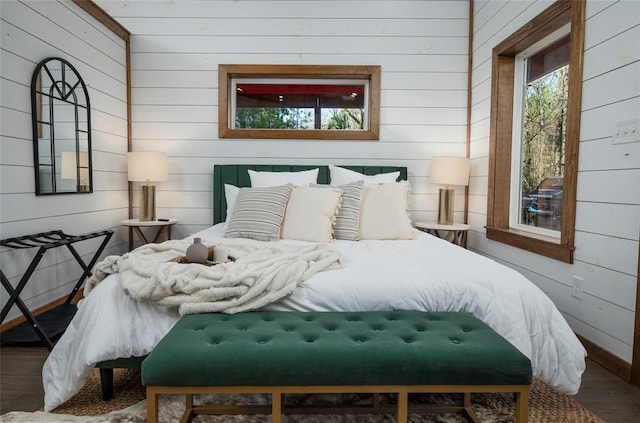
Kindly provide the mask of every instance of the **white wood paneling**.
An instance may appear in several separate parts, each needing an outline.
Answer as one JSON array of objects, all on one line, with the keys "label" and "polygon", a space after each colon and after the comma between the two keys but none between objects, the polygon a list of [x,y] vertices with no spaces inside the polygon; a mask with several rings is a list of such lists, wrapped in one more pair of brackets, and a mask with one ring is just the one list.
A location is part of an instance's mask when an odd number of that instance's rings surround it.
[{"label": "white wood paneling", "polygon": [[[638,55],[636,59],[633,63],[627,64],[603,74],[599,76],[583,82],[583,110],[588,110],[617,102],[639,97],[640,95],[640,79],[636,76],[640,75],[640,48],[638,48]],[[619,82],[624,80],[624,84]]]},{"label": "white wood paneling", "polygon": [[640,204],[640,168],[633,169],[605,169],[597,171],[580,171],[578,175],[578,186],[577,195],[578,201],[584,201],[627,204]]},{"label": "white wood paneling", "polygon": [[[433,0],[424,1],[352,0],[331,1],[299,0],[290,1],[252,0],[239,2],[232,0],[216,1],[213,6],[206,1],[188,0],[173,2],[148,0],[144,1],[130,1],[100,0],[99,5],[112,16],[119,18],[165,18],[169,17],[182,18],[201,18],[214,17],[231,19],[246,18],[256,18],[266,20],[282,18],[291,18],[306,19],[310,17],[319,18],[342,18],[347,17],[389,19],[409,19],[417,17],[424,17],[425,21],[433,19],[457,19],[466,18],[468,14],[468,5],[467,1]],[[130,19],[128,27],[133,34],[137,32],[136,22]],[[236,31],[244,29],[235,27]]]},{"label": "white wood paneling", "polygon": [[616,123],[621,119],[625,120],[637,116],[640,109],[640,96],[626,100],[624,100],[592,109],[583,111],[581,123],[581,141],[587,141],[602,138],[607,138],[609,142],[616,129]]},{"label": "white wood paneling", "polygon": [[638,40],[640,40],[640,24],[622,32],[620,35],[601,42],[591,47],[585,46],[585,52],[584,56],[585,66],[585,71],[583,77],[587,80],[610,71],[613,66],[623,66],[638,60],[640,47]]},{"label": "white wood paneling", "polygon": [[[417,179],[412,175],[427,176],[429,160],[435,155],[465,155],[467,93],[468,1],[264,1],[170,2],[156,1],[136,2],[99,0],[98,4],[132,31],[132,68],[133,140],[134,150],[160,150],[169,153],[170,182],[158,185],[159,208],[181,215],[177,227],[199,227],[203,217],[181,212],[191,208],[209,207],[210,176],[213,163],[322,163],[407,165],[413,186],[411,205],[414,216],[437,210],[437,189],[427,178]],[[218,65],[227,63],[280,64],[381,65],[381,124],[379,141],[253,140],[217,139]],[[464,199],[456,202],[459,213],[464,209]]]},{"label": "white wood paneling", "polygon": [[[0,2],[2,25],[0,60],[1,117],[0,140],[0,235],[2,239],[58,229],[70,234],[88,233],[104,229],[114,229],[116,233],[103,254],[120,254],[126,247],[126,233],[120,229],[120,221],[128,216],[128,205],[125,156],[127,148],[125,43],[69,0],[51,1],[26,1],[8,0]],[[90,194],[35,196],[30,90],[32,73],[39,62],[48,57],[61,57],[69,61],[79,72],[87,86],[91,103],[94,193]],[[65,249],[54,249],[48,251],[22,296],[29,307],[34,308],[48,303],[68,293],[82,271]],[[0,249],[0,262],[11,283],[16,284],[30,261],[34,251]],[[76,245],[87,262],[97,248],[99,240],[90,240]],[[19,316],[20,312],[14,307],[7,319]],[[8,299],[2,290],[2,305]]]},{"label": "white wood paneling", "polygon": [[291,18],[273,18],[267,19],[263,17],[249,18],[235,17],[231,19],[224,17],[183,18],[177,17],[157,17],[152,19],[120,18],[119,20],[126,28],[135,26],[137,35],[167,36],[224,36],[238,31],[238,26],[243,28],[242,36],[286,36],[293,32],[309,36],[327,36],[327,28],[332,28],[331,36],[373,37],[383,35],[387,37],[442,36],[458,36],[468,29],[467,19],[445,19],[405,18],[396,20],[385,18],[366,18],[352,19],[343,17],[339,18],[316,18],[308,15],[305,19]]},{"label": "white wood paneling", "polygon": [[583,141],[580,146],[579,158],[580,166],[583,171],[596,171],[603,168],[608,169],[636,169],[640,168],[640,143],[631,143],[612,145],[610,136],[589,141]]},{"label": "white wood paneling", "polygon": [[[471,230],[469,234],[469,247],[475,251],[491,256],[521,271],[542,288],[559,307],[575,331],[627,361],[631,361],[635,304],[640,216],[640,143],[612,145],[611,140],[617,121],[640,116],[640,49],[637,36],[640,25],[640,1],[587,0],[587,10],[582,115],[580,139],[575,264],[569,265],[486,239],[483,227],[486,223],[486,177],[488,170],[490,98],[492,48],[547,7],[551,2],[530,0],[515,2],[492,1],[475,3],[474,40],[471,143],[472,164],[469,205]],[[570,296],[572,275],[583,277],[584,300],[580,301]]]},{"label": "white wood paneling", "polygon": [[[279,54],[256,52],[249,54],[214,54],[210,53],[184,54],[175,52],[159,53],[138,53],[132,57],[132,71],[178,71],[217,72],[218,63],[231,63],[250,64],[261,63],[278,64],[365,65],[378,64],[387,72],[466,72],[467,66],[466,50],[463,54],[423,54],[419,55],[397,54],[380,55],[372,54],[311,53],[300,53],[292,52]],[[217,76],[214,77],[217,87]],[[131,44],[135,44],[135,36]]]}]

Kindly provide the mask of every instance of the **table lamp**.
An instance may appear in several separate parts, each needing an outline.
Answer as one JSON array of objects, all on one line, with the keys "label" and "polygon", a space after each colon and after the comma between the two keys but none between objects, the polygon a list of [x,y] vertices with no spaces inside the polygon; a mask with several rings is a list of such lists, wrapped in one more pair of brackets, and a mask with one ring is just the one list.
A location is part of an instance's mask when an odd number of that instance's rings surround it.
[{"label": "table lamp", "polygon": [[431,163],[430,179],[432,183],[445,185],[445,188],[440,188],[439,195],[438,224],[450,225],[453,224],[454,201],[455,189],[448,187],[451,185],[467,186],[469,181],[470,159],[465,157],[433,157]]},{"label": "table lamp", "polygon": [[156,220],[155,205],[155,185],[151,185],[149,181],[166,181],[168,178],[168,165],[167,154],[162,152],[127,152],[128,174],[128,180],[131,181],[145,182],[140,185],[139,212],[139,221],[152,221]]},{"label": "table lamp", "polygon": [[[88,162],[89,164],[88,151],[76,153],[76,151],[63,151],[61,155],[61,179],[69,179],[76,180],[77,188],[77,192],[85,192],[89,191],[89,169]],[[79,157],[79,167],[77,163],[77,157]]]}]

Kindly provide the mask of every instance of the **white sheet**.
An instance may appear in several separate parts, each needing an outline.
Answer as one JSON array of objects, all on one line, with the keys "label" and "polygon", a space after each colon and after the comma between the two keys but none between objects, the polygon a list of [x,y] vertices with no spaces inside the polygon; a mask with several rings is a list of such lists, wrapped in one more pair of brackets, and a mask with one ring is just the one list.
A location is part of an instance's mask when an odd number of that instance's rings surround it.
[{"label": "white sheet", "polygon": [[[267,307],[271,310],[328,311],[389,310],[462,311],[471,313],[485,322],[530,358],[535,375],[563,393],[576,394],[585,366],[586,351],[550,299],[538,288],[519,273],[496,262],[432,236],[416,231],[417,240],[401,241],[335,241],[334,245],[343,257],[343,268],[319,273],[306,280],[289,296]],[[45,393],[45,410],[50,411],[74,395],[84,384],[95,363],[106,360],[147,354],[174,324],[179,316],[166,314],[150,303],[139,303],[126,296],[120,288],[118,275],[111,275],[96,287],[80,305],[76,316],[49,356],[43,368],[43,382]],[[194,235],[222,244],[223,223]]]}]

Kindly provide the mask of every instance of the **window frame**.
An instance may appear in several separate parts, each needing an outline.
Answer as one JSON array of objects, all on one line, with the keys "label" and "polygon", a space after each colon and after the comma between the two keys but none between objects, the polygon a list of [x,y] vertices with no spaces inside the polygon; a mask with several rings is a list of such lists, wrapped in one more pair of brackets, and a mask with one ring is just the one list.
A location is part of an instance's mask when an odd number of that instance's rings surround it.
[{"label": "window frame", "polygon": [[[489,178],[486,234],[487,238],[568,263],[573,263],[578,159],[582,94],[582,79],[585,27],[585,6],[582,0],[558,0],[494,48],[492,56],[492,83],[490,129]],[[567,129],[565,143],[565,162],[563,186],[562,223],[559,239],[541,234],[510,227],[511,206],[512,156],[514,113],[514,85],[516,56],[566,25],[571,24],[571,35],[569,59],[569,78],[567,116]]]},{"label": "window frame", "polygon": [[[380,112],[380,82],[381,66],[319,65],[244,65],[220,64],[218,68],[219,86],[219,97],[218,134],[220,138],[273,139],[310,139],[333,140],[379,140]],[[368,115],[366,129],[361,130],[297,129],[234,129],[230,122],[232,114],[232,90],[233,82],[241,78],[283,80],[287,81],[312,79],[342,81],[347,80],[368,81],[368,90],[366,94]]]}]

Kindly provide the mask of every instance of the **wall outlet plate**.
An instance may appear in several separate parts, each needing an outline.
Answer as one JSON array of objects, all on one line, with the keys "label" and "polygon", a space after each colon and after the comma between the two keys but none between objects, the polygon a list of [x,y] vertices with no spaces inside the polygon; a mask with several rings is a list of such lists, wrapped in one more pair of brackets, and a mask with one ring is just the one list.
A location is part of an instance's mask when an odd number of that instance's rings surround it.
[{"label": "wall outlet plate", "polygon": [[583,278],[575,275],[571,277],[571,296],[580,300],[584,299],[583,298],[582,284],[584,280]]},{"label": "wall outlet plate", "polygon": [[640,119],[636,118],[637,119],[632,119],[624,120],[617,122],[612,138],[612,144],[619,144],[635,142],[640,142]]}]

